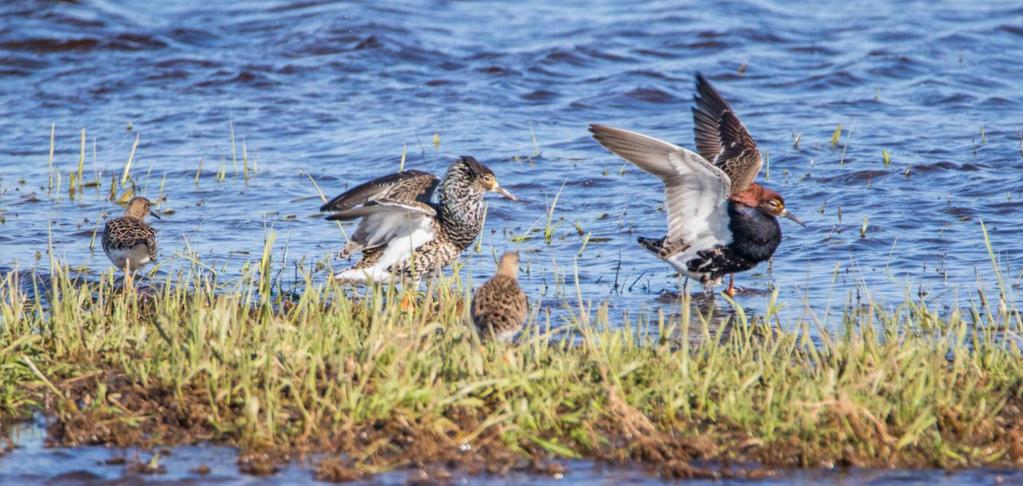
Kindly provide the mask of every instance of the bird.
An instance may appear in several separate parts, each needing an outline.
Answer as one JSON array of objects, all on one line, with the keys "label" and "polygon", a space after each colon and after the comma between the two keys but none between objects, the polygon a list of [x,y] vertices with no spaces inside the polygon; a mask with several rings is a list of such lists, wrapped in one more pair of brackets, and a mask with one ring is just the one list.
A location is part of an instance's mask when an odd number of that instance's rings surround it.
[{"label": "bird", "polygon": [[[324,204],[319,210],[330,213],[326,220],[343,221],[360,220],[356,230],[338,256],[346,259],[356,252],[361,252],[361,259],[351,267],[334,275],[336,281],[349,284],[398,282],[405,278],[417,282],[424,276],[450,264],[473,242],[482,230],[487,208],[484,195],[491,191],[515,202],[519,199],[501,186],[492,170],[472,156],[462,156],[450,165],[442,179],[424,171],[408,170],[384,176],[354,187]],[[430,201],[435,191],[438,195],[437,202]]]},{"label": "bird", "polygon": [[101,241],[104,252],[113,264],[124,272],[126,285],[131,281],[133,272],[154,261],[157,255],[157,242],[156,238],[157,230],[145,222],[145,216],[150,215],[160,220],[159,215],[151,209],[152,202],[144,197],[134,197],[128,202],[123,216],[110,219],[105,223]]},{"label": "bird", "polygon": [[[640,133],[598,124],[590,124],[591,135],[605,148],[662,180],[665,187],[665,211],[667,215],[667,234],[660,238],[639,237],[638,241],[642,246],[670,264],[683,275],[701,282],[709,296],[724,276],[749,270],[772,256],[781,242],[782,235],[778,217],[785,217],[805,227],[803,222],[786,208],[784,199],[779,193],[754,182],[763,162],[755,140],[730,106],[705,77],[697,73],[693,111],[695,139],[698,153]],[[734,297],[734,275],[725,293]]]},{"label": "bird", "polygon": [[517,251],[503,253],[498,266],[496,274],[477,289],[471,302],[471,316],[481,338],[485,340],[492,339],[508,343],[520,330],[525,320],[528,309],[528,298],[519,285],[517,277],[519,265],[519,255]]}]

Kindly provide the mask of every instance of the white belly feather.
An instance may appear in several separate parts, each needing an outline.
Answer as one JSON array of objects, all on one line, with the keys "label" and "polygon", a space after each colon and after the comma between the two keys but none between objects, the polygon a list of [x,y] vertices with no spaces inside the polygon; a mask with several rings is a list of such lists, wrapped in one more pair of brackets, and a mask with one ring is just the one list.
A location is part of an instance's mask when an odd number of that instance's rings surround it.
[{"label": "white belly feather", "polygon": [[107,256],[115,266],[122,269],[129,265],[133,271],[151,262],[151,258],[149,254],[148,249],[145,245],[137,245],[131,249],[115,248],[111,248],[106,251]]}]

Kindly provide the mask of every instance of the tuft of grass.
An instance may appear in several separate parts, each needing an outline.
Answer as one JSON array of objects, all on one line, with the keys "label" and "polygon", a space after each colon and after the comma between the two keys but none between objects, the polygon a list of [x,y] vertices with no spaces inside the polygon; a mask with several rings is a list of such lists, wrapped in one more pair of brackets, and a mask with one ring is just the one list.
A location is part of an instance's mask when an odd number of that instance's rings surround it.
[{"label": "tuft of grass", "polygon": [[231,150],[232,163],[233,173],[236,175],[238,172],[237,156],[236,141],[234,125],[233,126],[233,120],[229,122],[229,131]]},{"label": "tuft of grass", "polygon": [[200,158],[195,175],[194,180],[195,187],[199,187],[200,176],[205,158],[205,155],[202,155]]},{"label": "tuft of grass", "polygon": [[468,290],[456,276],[433,281],[423,293],[378,286],[353,293],[332,283],[316,284],[309,270],[301,270],[301,292],[282,292],[272,279],[272,232],[261,255],[237,281],[219,282],[200,266],[129,293],[118,288],[112,271],[89,281],[74,276],[65,265],[52,259],[47,272],[0,276],[0,416],[24,416],[50,403],[56,443],[169,444],[209,441],[239,445],[245,457],[258,450],[278,462],[299,451],[322,451],[358,474],[378,472],[420,461],[501,463],[526,458],[590,458],[644,461],[672,475],[697,463],[751,461],[776,466],[817,466],[840,463],[863,467],[921,467],[1014,466],[1023,461],[1023,449],[1018,446],[1023,407],[1019,384],[1023,363],[1015,336],[1023,329],[1017,312],[983,304],[967,310],[938,311],[912,299],[894,307],[868,302],[845,309],[840,330],[830,331],[817,321],[777,323],[777,290],[770,298],[765,315],[750,317],[738,306],[724,322],[692,307],[686,294],[679,315],[660,315],[651,320],[611,322],[607,305],[588,304],[578,292],[577,312],[556,325],[531,321],[516,346],[480,342],[465,320]]},{"label": "tuft of grass", "polygon": [[843,128],[842,124],[838,124],[832,134],[830,142],[832,147],[837,147],[840,141],[842,133]]},{"label": "tuft of grass", "polygon": [[883,149],[882,152],[883,163],[884,167],[889,167],[891,163],[891,156],[890,152],[886,149]]},{"label": "tuft of grass", "polygon": [[53,194],[54,174],[53,164],[55,153],[55,123],[51,123],[50,140],[48,163],[48,193]]},{"label": "tuft of grass", "polygon": [[551,202],[546,212],[545,219],[546,221],[544,229],[544,237],[545,243],[549,245],[552,241],[557,225],[554,221],[554,215],[557,204],[564,189],[566,181],[561,186]]},{"label": "tuft of grass", "polygon": [[[839,165],[844,165],[847,153],[849,146],[849,142],[851,138],[853,132],[854,124],[849,127],[849,128],[846,132],[846,138],[842,146],[842,151],[839,162]],[[837,139],[833,135],[832,141],[833,145],[837,143]],[[837,130],[840,135],[841,133],[841,124]]]},{"label": "tuft of grass", "polygon": [[128,158],[125,163],[122,171],[122,175],[119,182],[119,186],[123,188],[127,183],[130,177],[131,170],[135,157],[136,151],[140,141],[140,134],[137,133]]},{"label": "tuft of grass", "polygon": [[[76,189],[80,192],[84,182],[84,166],[86,155],[86,145],[87,137],[85,128],[82,127],[80,141],[80,156],[77,168],[77,174],[75,180]],[[72,195],[71,197],[73,200],[75,191],[72,191]]]},{"label": "tuft of grass", "polygon": [[250,171],[249,160],[246,140],[243,136],[242,141],[242,148],[243,170],[243,178],[246,185],[248,184]]},{"label": "tuft of grass", "polygon": [[864,215],[864,218],[859,231],[861,239],[862,238],[866,238],[867,233],[869,226],[869,215]]},{"label": "tuft of grass", "polygon": [[536,158],[541,156],[541,152],[536,135],[532,122],[530,122],[530,130],[531,138],[534,150],[530,158]]}]

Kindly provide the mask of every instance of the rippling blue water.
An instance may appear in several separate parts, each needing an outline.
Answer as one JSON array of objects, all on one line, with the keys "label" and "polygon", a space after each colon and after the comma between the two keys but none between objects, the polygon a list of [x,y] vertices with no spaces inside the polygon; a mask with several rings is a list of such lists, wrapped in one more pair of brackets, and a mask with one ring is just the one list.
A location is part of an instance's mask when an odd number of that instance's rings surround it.
[{"label": "rippling blue water", "polygon": [[[705,73],[732,103],[770,160],[761,181],[785,194],[788,207],[810,223],[806,230],[783,221],[785,239],[773,261],[739,277],[740,303],[759,310],[767,299],[761,291],[777,286],[793,317],[818,316],[866,289],[877,299],[895,304],[909,292],[944,306],[969,301],[980,279],[990,283],[992,268],[979,223],[986,222],[1002,270],[1015,287],[1021,282],[1023,126],[1023,8],[1016,2],[817,2],[811,5],[747,0],[708,3],[650,2],[407,2],[401,5],[307,1],[185,2],[84,0],[76,2],[5,2],[0,15],[0,268],[31,268],[51,231],[55,250],[74,265],[105,272],[110,264],[88,244],[99,219],[118,208],[106,200],[107,184],[120,170],[139,136],[133,175],[145,195],[162,199],[161,247],[166,270],[187,264],[181,256],[188,247],[229,274],[257,256],[267,230],[278,232],[278,260],[316,260],[337,250],[343,241],[338,229],[320,219],[314,179],[328,196],[369,178],[396,170],[405,146],[408,167],[439,172],[458,154],[472,154],[493,167],[504,185],[528,202],[492,201],[481,253],[467,252],[467,271],[479,279],[492,271],[493,254],[511,248],[524,249],[527,291],[553,309],[565,302],[551,284],[578,269],[583,297],[635,313],[667,307],[657,294],[678,291],[678,277],[634,243],[635,237],[663,235],[660,183],[604,151],[587,136],[586,123],[601,122],[637,130],[692,147],[691,94],[694,72]],[[66,195],[67,174],[78,165],[80,132],[87,129],[85,173],[105,184],[70,202]],[[543,226],[537,222],[561,187],[555,236],[548,245],[540,234],[516,244],[512,237]],[[54,166],[62,173],[63,194],[55,201],[47,193],[50,124],[56,124]],[[243,181],[243,148],[255,175]],[[841,124],[841,141],[832,147],[832,133]],[[585,234],[593,234],[579,257]]]}]

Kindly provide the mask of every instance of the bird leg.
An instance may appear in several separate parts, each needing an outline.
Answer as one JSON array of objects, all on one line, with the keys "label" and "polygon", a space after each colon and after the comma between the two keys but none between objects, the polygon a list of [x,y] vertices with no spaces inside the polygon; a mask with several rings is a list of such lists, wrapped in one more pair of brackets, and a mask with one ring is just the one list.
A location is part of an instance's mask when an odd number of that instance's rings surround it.
[{"label": "bird leg", "polygon": [[123,270],[124,274],[123,287],[123,291],[127,292],[129,288],[134,289],[133,273],[130,267],[130,264],[126,264]]},{"label": "bird leg", "polygon": [[416,307],[416,293],[413,291],[406,291],[402,297],[400,302],[399,307],[401,311],[406,313],[410,313],[414,311]]},{"label": "bird leg", "polygon": [[734,286],[734,274],[730,274],[729,284],[725,292],[730,298],[734,298],[734,297],[736,293]]}]

